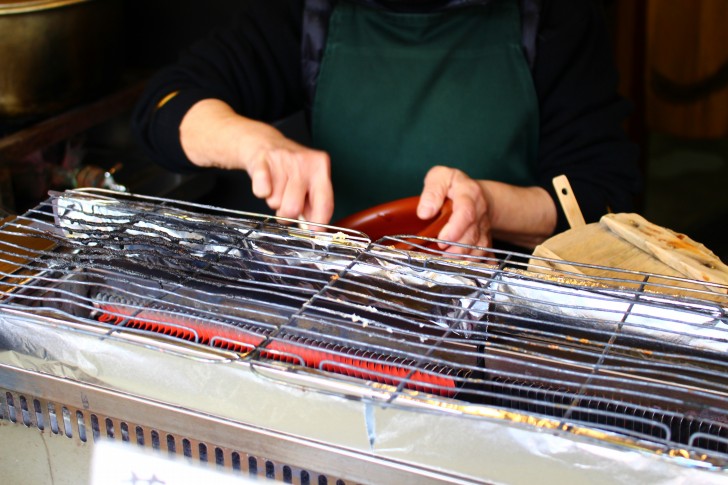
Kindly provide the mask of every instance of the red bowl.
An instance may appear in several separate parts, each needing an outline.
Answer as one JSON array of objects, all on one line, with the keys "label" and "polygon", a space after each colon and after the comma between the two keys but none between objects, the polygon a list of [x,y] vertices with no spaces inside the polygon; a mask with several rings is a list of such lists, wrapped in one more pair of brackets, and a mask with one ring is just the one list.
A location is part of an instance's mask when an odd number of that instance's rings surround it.
[{"label": "red bowl", "polygon": [[[415,213],[419,202],[419,195],[389,202],[367,209],[344,218],[338,221],[334,225],[362,232],[374,241],[386,236],[401,235],[413,235],[421,237],[436,238],[439,233],[449,219],[452,213],[452,201],[447,200],[439,214],[428,220],[419,219]],[[401,249],[411,249],[415,241],[409,243],[399,242],[392,245]],[[425,245],[424,241],[416,244]]]}]

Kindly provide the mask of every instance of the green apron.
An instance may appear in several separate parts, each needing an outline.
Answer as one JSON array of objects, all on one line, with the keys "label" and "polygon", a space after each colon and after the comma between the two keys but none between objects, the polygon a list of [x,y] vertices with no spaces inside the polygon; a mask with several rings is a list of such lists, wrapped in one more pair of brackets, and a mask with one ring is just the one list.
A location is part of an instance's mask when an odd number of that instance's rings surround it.
[{"label": "green apron", "polygon": [[357,5],[344,0],[339,3],[332,14],[312,112],[312,136],[314,145],[329,152],[332,162],[332,178],[335,194],[335,219],[384,202],[421,193],[426,172],[434,165],[456,167],[475,179],[492,179],[519,185],[533,185],[539,132],[538,105],[530,71],[521,46],[520,13],[516,0],[501,0],[486,6],[471,7],[435,13],[399,13]]}]

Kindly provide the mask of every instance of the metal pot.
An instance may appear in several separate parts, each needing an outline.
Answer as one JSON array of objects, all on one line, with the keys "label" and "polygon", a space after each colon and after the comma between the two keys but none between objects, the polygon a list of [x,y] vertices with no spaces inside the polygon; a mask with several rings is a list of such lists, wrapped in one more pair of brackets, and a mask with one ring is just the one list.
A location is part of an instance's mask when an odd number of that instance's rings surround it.
[{"label": "metal pot", "polygon": [[122,69],[121,42],[122,0],[0,0],[0,58],[3,64],[0,79],[0,120],[17,122],[52,114],[97,95],[103,88],[117,82]]}]

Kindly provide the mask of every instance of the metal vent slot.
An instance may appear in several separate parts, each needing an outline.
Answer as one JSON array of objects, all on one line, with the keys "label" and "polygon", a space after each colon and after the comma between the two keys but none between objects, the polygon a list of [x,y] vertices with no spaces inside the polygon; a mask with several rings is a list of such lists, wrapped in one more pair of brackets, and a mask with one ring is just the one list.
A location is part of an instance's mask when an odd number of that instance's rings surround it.
[{"label": "metal vent slot", "polygon": [[125,422],[121,422],[120,426],[121,434],[121,441],[124,442],[128,442],[130,441],[129,432],[129,427],[127,423]]},{"label": "metal vent slot", "polygon": [[73,432],[72,425],[70,417],[70,413],[68,409],[63,405],[61,409],[62,414],[64,433],[67,438],[73,438]]},{"label": "metal vent slot", "polygon": [[37,426],[42,432],[45,428],[45,421],[42,410],[40,401],[38,399],[34,399],[33,402],[36,419]]},{"label": "metal vent slot", "polygon": [[22,421],[25,426],[31,426],[30,412],[29,412],[27,400],[24,396],[20,396],[20,404],[22,417]]},{"label": "metal vent slot", "polygon": [[158,431],[152,429],[150,433],[151,437],[151,445],[152,449],[157,450],[159,450],[161,446],[160,443],[159,435]]},{"label": "metal vent slot", "polygon": [[10,422],[17,423],[17,417],[15,407],[15,401],[14,397],[10,392],[6,392],[5,395],[6,400],[5,403],[7,407],[7,412],[3,413],[7,418]]},{"label": "metal vent slot", "polygon": [[174,436],[170,434],[167,434],[167,448],[170,455],[173,455],[177,453],[177,451],[176,440]]},{"label": "metal vent slot", "polygon": [[59,434],[60,431],[58,419],[56,412],[56,406],[52,403],[48,403],[48,409],[51,427],[52,434]]},{"label": "metal vent slot", "polygon": [[91,420],[92,434],[94,441],[96,441],[100,438],[101,434],[100,428],[99,425],[99,418],[94,414],[91,415]]}]

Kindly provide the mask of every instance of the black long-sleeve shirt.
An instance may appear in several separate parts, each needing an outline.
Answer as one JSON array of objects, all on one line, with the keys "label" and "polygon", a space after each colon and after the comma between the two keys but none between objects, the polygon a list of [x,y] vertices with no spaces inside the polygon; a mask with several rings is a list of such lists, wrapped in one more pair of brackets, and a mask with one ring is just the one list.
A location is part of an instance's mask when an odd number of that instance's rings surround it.
[{"label": "black long-sleeve shirt", "polygon": [[[595,221],[608,210],[619,212],[632,211],[634,198],[641,188],[637,149],[626,137],[621,125],[628,112],[628,103],[617,94],[617,74],[613,64],[610,43],[599,0],[543,0],[532,75],[540,109],[540,135],[537,168],[537,182],[556,198],[551,181],[556,175],[567,175],[587,222]],[[178,62],[162,70],[151,79],[134,113],[133,127],[138,139],[156,162],[174,171],[197,169],[186,157],[180,143],[179,128],[183,116],[198,101],[208,98],[220,99],[244,116],[267,122],[278,121],[305,108],[305,89],[301,71],[302,0],[251,0],[242,3],[238,14],[231,26],[216,31],[183,53]],[[564,213],[559,210],[557,231],[567,228]],[[159,103],[173,91],[179,93],[158,109]]]}]

